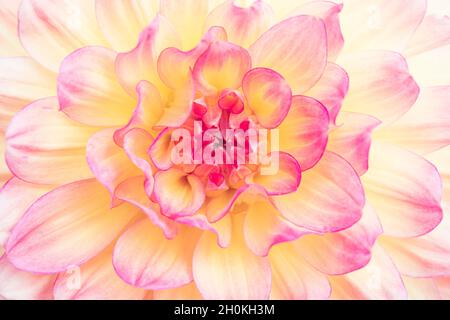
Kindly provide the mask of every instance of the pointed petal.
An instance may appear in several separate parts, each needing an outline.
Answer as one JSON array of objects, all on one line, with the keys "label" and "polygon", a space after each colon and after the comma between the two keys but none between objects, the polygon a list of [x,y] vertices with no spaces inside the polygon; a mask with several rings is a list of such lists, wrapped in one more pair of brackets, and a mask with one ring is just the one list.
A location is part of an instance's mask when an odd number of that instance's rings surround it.
[{"label": "pointed petal", "polygon": [[322,76],[315,86],[304,94],[308,96],[313,97],[322,103],[327,108],[331,122],[334,124],[343,102],[349,90],[349,78],[347,73],[344,69],[337,65],[329,62]]},{"label": "pointed petal", "polygon": [[15,113],[19,111],[25,106],[35,100],[56,95],[56,75],[41,66],[31,58],[27,57],[15,57],[11,58],[0,58],[0,65],[0,132],[4,131]]},{"label": "pointed petal", "polygon": [[325,24],[327,35],[328,57],[328,61],[335,61],[344,45],[344,40],[340,25],[339,16],[344,4],[340,4],[329,1],[311,1],[304,4],[289,14],[289,16],[308,15],[317,17],[323,20]]},{"label": "pointed petal", "polygon": [[448,133],[450,129],[450,115],[448,111],[450,107],[450,86],[444,86],[440,87],[432,87],[422,88],[418,100],[406,114],[392,125],[384,128],[375,134],[375,139],[397,144],[419,154],[424,154],[435,151],[450,144],[450,136]]},{"label": "pointed petal", "polygon": [[357,0],[346,0],[341,16],[341,23],[343,32],[346,36],[347,51],[352,51],[372,49],[390,50],[401,52],[406,46],[409,40],[421,23],[426,13],[427,0],[371,0],[362,2]]},{"label": "pointed petal", "polygon": [[0,260],[0,296],[5,299],[12,300],[48,300],[53,298],[52,289],[55,277],[51,275],[38,275],[22,271],[17,269],[7,260],[6,256],[3,256]]},{"label": "pointed petal", "polygon": [[411,38],[405,51],[405,54],[410,57],[419,54],[450,44],[450,17],[446,16],[431,15],[425,17],[419,27],[415,32],[413,37]]},{"label": "pointed petal", "polygon": [[385,234],[400,237],[412,237],[425,234],[434,229],[440,222],[442,218],[442,210],[440,204],[442,196],[442,183],[438,172],[432,164],[419,156],[394,146],[386,144],[374,143],[372,147],[369,165],[369,170],[362,178],[366,192],[367,198],[376,211],[382,224]]},{"label": "pointed petal", "polygon": [[331,288],[328,280],[326,276],[309,265],[301,256],[290,244],[284,244],[273,248],[270,254],[270,260],[273,274],[271,295],[271,299],[282,300],[327,300],[331,293]]},{"label": "pointed petal", "polygon": [[344,111],[363,113],[370,115],[384,122],[393,122],[408,111],[416,101],[419,94],[419,88],[413,78],[410,74],[406,60],[398,53],[387,51],[363,51],[363,52],[347,55],[340,62],[349,75],[350,81],[350,90],[345,100],[343,107]]},{"label": "pointed petal", "polygon": [[57,100],[53,98],[48,98],[39,100],[31,104],[18,113],[11,122],[6,133],[6,160],[11,171],[18,177],[28,182],[46,184],[55,184],[68,183],[78,179],[85,179],[93,177],[85,160],[85,150],[88,139],[98,129],[81,125],[68,118],[64,113],[60,112]]},{"label": "pointed petal", "polygon": [[443,182],[443,199],[445,203],[450,203],[450,146],[441,149],[426,156],[426,159],[432,162],[437,168]]},{"label": "pointed petal", "polygon": [[450,228],[450,220],[446,213],[442,222],[432,231],[425,235],[420,237],[404,239],[389,237],[383,238],[381,243],[387,251],[394,261],[396,265],[402,274],[413,277],[441,277],[450,275],[450,241],[448,236]]},{"label": "pointed petal", "polygon": [[208,12],[208,0],[161,0],[160,5],[160,13],[164,16],[173,24],[182,41],[182,49],[187,50],[192,49],[200,40],[203,34],[206,19]]},{"label": "pointed petal", "polygon": [[403,276],[403,281],[406,288],[408,292],[408,300],[442,300],[438,287],[433,279],[426,278],[424,279],[414,278]]},{"label": "pointed petal", "polygon": [[54,285],[54,295],[56,300],[142,300],[147,293],[145,290],[128,285],[118,276],[113,267],[112,260],[112,250],[108,249],[90,261],[78,268],[75,268],[64,273],[60,273]]},{"label": "pointed petal", "polygon": [[51,186],[31,184],[23,181],[17,178],[11,178],[0,191],[0,246],[5,245],[11,230],[24,214],[29,207],[40,197],[51,190]]},{"label": "pointed petal", "polygon": [[75,2],[69,1],[37,0],[24,0],[20,6],[19,15],[19,24],[18,29],[21,42],[24,47],[31,56],[43,66],[53,71],[57,72],[61,61],[69,54],[79,48],[91,45],[104,45],[105,43],[102,35],[98,27],[95,12],[94,1],[88,0],[83,0]]},{"label": "pointed petal", "polygon": [[[27,271],[41,273],[53,273],[65,271],[69,266],[78,265],[87,261],[98,254],[110,244],[133,218],[138,211],[127,205],[123,205],[113,210],[109,209],[109,198],[106,189],[95,180],[85,180],[62,186],[52,191],[35,202],[18,223],[13,230],[6,246],[6,253],[9,259],[16,267]],[[88,243],[89,245],[80,245],[80,243]]]},{"label": "pointed petal", "polygon": [[372,251],[372,258],[369,264],[364,268],[349,274],[330,278],[333,292],[331,298],[342,300],[407,300],[407,292],[399,272],[390,258],[387,254],[380,246],[376,245]]},{"label": "pointed petal", "polygon": [[176,288],[189,284],[193,280],[191,265],[193,252],[200,233],[197,229],[182,229],[175,239],[169,240],[165,237],[163,233],[147,219],[143,219],[135,224],[124,233],[118,241],[114,250],[113,262],[116,270],[122,279],[131,285],[150,290],[160,290]]},{"label": "pointed petal", "polygon": [[96,14],[100,28],[105,37],[114,49],[118,51],[124,51],[131,50],[137,42],[140,33],[144,28],[148,26],[156,14],[158,9],[158,0],[129,0],[125,1],[121,0],[96,0],[95,4],[96,8]]},{"label": "pointed petal", "polygon": [[64,112],[71,118],[82,123],[95,126],[117,126],[124,125],[132,113],[133,107],[135,103],[132,98],[125,93],[116,80],[114,68],[116,56],[115,51],[100,47],[85,47],[69,55],[62,63],[58,79],[58,96],[61,109]]},{"label": "pointed petal", "polygon": [[0,56],[22,56],[26,55],[26,53],[20,42],[19,36],[17,32],[18,28],[18,11],[22,0],[11,0],[4,3],[3,2],[0,11]]},{"label": "pointed petal", "polygon": [[327,37],[324,23],[320,19],[309,16],[298,16],[283,21],[273,27],[259,38],[249,49],[253,62],[253,67],[264,67],[272,69],[281,74],[288,82],[295,94],[299,94],[303,93],[314,86],[320,78],[325,70],[327,57]]},{"label": "pointed petal", "polygon": [[337,275],[349,273],[359,269],[367,265],[372,256],[371,251],[377,239],[382,233],[381,225],[375,213],[370,205],[366,205],[362,219],[350,228],[344,231],[322,235],[311,235],[303,237],[295,242],[294,246],[301,255],[312,265],[318,270],[327,274]]},{"label": "pointed petal", "polygon": [[220,248],[217,244],[212,233],[205,232],[199,242],[195,250],[193,261],[193,271],[195,282],[204,299],[218,299],[225,300],[248,299],[254,300],[257,299],[263,300],[269,297],[271,285],[271,272],[268,258],[259,257],[253,254],[245,245],[242,233],[242,217],[238,215],[233,217],[233,233],[231,245],[227,248]]},{"label": "pointed petal", "polygon": [[246,48],[256,41],[272,24],[274,17],[274,13],[271,7],[263,1],[259,0],[254,1],[249,7],[243,7],[236,5],[235,1],[228,0],[209,13],[206,23],[206,27],[221,26],[225,28],[230,42],[234,43]]},{"label": "pointed petal", "polygon": [[348,161],[361,177],[368,169],[369,163],[369,153],[372,139],[371,136],[374,129],[382,123],[373,117],[357,113],[341,112],[337,122],[337,128],[330,133],[327,149],[341,156]]},{"label": "pointed petal", "polygon": [[297,192],[291,194],[272,198],[274,203],[284,217],[290,221],[301,227],[315,231],[322,232],[332,232],[348,228],[357,222],[361,217],[365,201],[364,192],[359,177],[351,166],[343,159],[337,155],[326,151],[323,158],[314,169],[308,171],[303,174],[302,185]]},{"label": "pointed petal", "polygon": [[326,108],[319,102],[311,98],[302,96],[294,96],[290,110],[288,115],[279,128],[280,146],[280,150],[288,153],[295,157],[299,163],[303,172],[308,170],[315,166],[322,157],[328,141],[329,119]]}]

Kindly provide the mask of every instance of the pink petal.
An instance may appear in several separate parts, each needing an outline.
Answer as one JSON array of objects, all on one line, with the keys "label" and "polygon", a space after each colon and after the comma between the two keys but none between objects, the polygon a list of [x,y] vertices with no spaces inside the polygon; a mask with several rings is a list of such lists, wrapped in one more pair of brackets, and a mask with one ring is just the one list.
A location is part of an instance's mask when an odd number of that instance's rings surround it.
[{"label": "pink petal", "polygon": [[331,122],[334,124],[343,102],[349,90],[349,78],[347,73],[344,69],[337,65],[332,63],[328,63],[323,75],[313,88],[306,92],[307,96],[313,97],[322,103],[327,108]]},{"label": "pink petal", "polygon": [[347,300],[403,300],[407,299],[407,292],[405,288],[401,277],[396,267],[390,258],[380,246],[376,245],[372,250],[372,258],[368,265],[362,269],[345,275],[330,278],[332,287],[332,299]]},{"label": "pink petal", "polygon": [[52,289],[55,277],[51,275],[37,275],[16,269],[8,260],[5,256],[0,259],[0,296],[9,300],[49,300],[53,298]]},{"label": "pink petal", "polygon": [[301,174],[301,169],[296,159],[287,153],[280,152],[271,154],[272,159],[278,159],[278,169],[276,174],[265,175],[260,172],[252,177],[252,183],[263,187],[270,196],[277,196],[287,194],[297,191],[300,185],[302,173]]},{"label": "pink petal", "polygon": [[444,16],[431,15],[425,17],[419,27],[415,32],[413,37],[409,41],[408,45],[404,53],[408,56],[412,56],[426,52],[434,49],[440,47],[450,44],[450,17]]},{"label": "pink petal", "polygon": [[369,153],[372,139],[371,138],[373,130],[382,123],[373,117],[362,114],[354,113],[342,112],[339,117],[336,129],[331,132],[329,138],[329,142],[327,149],[341,156],[348,161],[361,177],[368,169]]},{"label": "pink petal", "polygon": [[160,77],[164,84],[171,88],[177,88],[182,87],[191,76],[192,70],[197,60],[208,48],[211,43],[217,41],[227,41],[227,36],[226,31],[221,27],[213,26],[205,34],[199,44],[191,50],[187,51],[183,51],[173,47],[168,48],[162,51],[158,59],[158,72]]},{"label": "pink petal", "polygon": [[413,277],[441,277],[450,275],[450,241],[448,236],[450,228],[450,223],[447,212],[443,220],[434,230],[423,236],[419,237],[405,239],[389,237],[383,238],[382,244],[391,257],[402,274]]},{"label": "pink petal", "polygon": [[146,80],[156,86],[163,97],[167,95],[168,88],[163,84],[159,78],[157,70],[157,60],[159,55],[165,48],[172,47],[178,47],[179,43],[179,39],[175,31],[169,21],[162,16],[158,15],[147,28],[143,30],[140,36],[136,47],[132,50],[128,52],[119,54],[116,63],[116,71],[120,82],[127,92],[131,95],[135,96],[136,92],[135,88],[141,80]]},{"label": "pink petal", "polygon": [[295,94],[303,93],[314,86],[320,78],[325,70],[327,58],[327,38],[325,26],[322,20],[309,16],[299,16],[282,21],[273,27],[259,38],[249,49],[252,59],[254,67],[264,67],[272,69],[280,73],[288,82]]},{"label": "pink petal", "polygon": [[299,253],[295,251],[289,243],[274,247],[270,254],[270,258],[273,274],[271,295],[271,299],[282,300],[323,300],[328,299],[331,293],[331,288],[328,280],[326,276],[315,269],[304,260]]},{"label": "pink petal", "polygon": [[371,251],[377,239],[382,233],[381,225],[377,218],[376,214],[370,206],[366,205],[362,219],[350,228],[344,231],[322,235],[311,235],[303,237],[295,242],[294,246],[301,255],[312,265],[318,270],[324,273],[334,275],[339,275],[349,273],[359,269],[367,265],[372,257]]},{"label": "pink petal", "polygon": [[230,215],[226,215],[218,221],[213,223],[209,222],[206,215],[206,206],[204,206],[198,213],[192,216],[182,217],[176,219],[177,222],[193,227],[203,230],[213,232],[217,237],[217,241],[218,245],[224,248],[228,247],[230,245],[232,228],[232,223]]},{"label": "pink petal", "polygon": [[160,214],[155,204],[150,201],[150,196],[146,189],[146,185],[147,179],[143,176],[138,176],[126,180],[119,185],[116,191],[116,197],[142,210],[147,216],[153,224],[161,229],[166,237],[170,239],[175,237],[177,233],[177,228],[176,223]]},{"label": "pink petal", "polygon": [[160,5],[160,11],[162,15],[168,19],[175,28],[176,32],[180,35],[182,42],[181,50],[191,50],[200,40],[203,35],[203,29],[208,12],[208,0],[161,0]]},{"label": "pink petal", "polygon": [[17,178],[11,178],[0,191],[0,246],[4,245],[9,236],[10,232],[14,226],[20,219],[29,207],[40,197],[51,190],[51,186],[31,184],[23,181]]},{"label": "pink petal", "polygon": [[2,187],[6,182],[10,180],[13,176],[8,167],[5,160],[5,142],[4,135],[0,133],[0,187]]},{"label": "pink petal", "polygon": [[156,138],[150,147],[148,151],[150,157],[154,165],[160,170],[167,170],[171,168],[174,164],[172,161],[172,150],[176,144],[172,140],[172,136],[173,130],[168,129],[164,129]]},{"label": "pink petal", "polygon": [[350,81],[350,90],[346,98],[342,110],[351,112],[364,113],[368,114],[384,122],[393,122],[408,111],[416,101],[419,94],[419,88],[409,72],[406,60],[399,54],[388,51],[367,51],[345,56],[342,60],[341,63],[349,75]]},{"label": "pink petal", "polygon": [[57,72],[60,64],[64,57],[65,57],[76,49],[90,45],[104,45],[105,42],[98,27],[95,12],[94,1],[84,0],[76,2],[68,1],[40,0],[26,0],[22,2],[19,11],[19,24],[18,29],[21,42],[24,47],[31,56],[43,66],[53,71]]},{"label": "pink petal", "polygon": [[100,47],[87,47],[74,52],[62,61],[62,63],[58,79],[58,96],[61,109],[64,112],[71,118],[82,123],[95,126],[117,126],[124,125],[131,115],[134,103],[133,99],[124,92],[116,80],[114,65],[115,65],[116,53],[108,49]]},{"label": "pink petal", "polygon": [[437,168],[443,182],[443,199],[445,203],[450,203],[450,146],[448,146],[430,154],[426,156],[426,159],[432,162]]},{"label": "pink petal", "polygon": [[168,300],[172,301],[183,300],[202,300],[201,294],[196,287],[194,283],[180,288],[164,290],[159,290],[154,292],[154,300]]},{"label": "pink petal", "polygon": [[217,222],[225,216],[231,209],[243,192],[247,190],[249,186],[245,186],[239,189],[230,189],[216,196],[212,197],[208,197],[206,200],[206,214],[208,221],[213,222]]},{"label": "pink petal", "polygon": [[[13,229],[6,246],[6,253],[10,261],[19,269],[39,273],[53,273],[65,271],[68,267],[86,262],[99,253],[110,244],[133,218],[138,211],[127,205],[123,205],[113,210],[109,210],[109,196],[103,186],[94,180],[85,180],[63,186],[52,191],[35,202]],[[86,242],[90,245],[79,245]]]},{"label": "pink petal", "polygon": [[85,148],[89,138],[97,129],[84,126],[72,121],[63,113],[58,110],[58,101],[54,98],[48,98],[39,100],[31,104],[18,113],[11,122],[6,133],[6,160],[11,171],[18,177],[28,182],[46,184],[56,184],[67,183],[79,179],[85,179],[93,177],[85,160]]},{"label": "pink petal", "polygon": [[403,281],[406,288],[408,292],[408,300],[440,300],[442,299],[440,294],[439,289],[434,280],[435,279],[427,278],[422,279],[403,276]]},{"label": "pink petal", "polygon": [[450,115],[449,111],[450,105],[450,86],[443,86],[441,87],[432,87],[422,88],[418,100],[412,108],[401,118],[392,125],[381,130],[375,134],[376,139],[397,144],[410,150],[417,153],[424,154],[435,151],[450,144],[450,137],[448,133],[450,129]]},{"label": "pink petal", "polygon": [[146,81],[142,81],[137,85],[138,101],[137,106],[129,122],[126,126],[115,132],[114,137],[115,142],[122,146],[123,143],[124,135],[132,129],[138,128],[151,131],[154,126],[158,124],[164,113],[164,108],[162,99],[156,87]]},{"label": "pink petal", "polygon": [[307,171],[316,165],[323,155],[328,141],[329,119],[326,108],[318,101],[308,97],[300,96],[294,96],[290,110],[288,115],[279,128],[280,140],[280,150],[288,153],[295,157],[299,163],[302,171]]},{"label": "pink petal", "polygon": [[446,300],[450,299],[450,277],[443,277],[439,278],[435,278],[434,281],[434,282],[438,289],[441,299],[445,299]]},{"label": "pink petal", "polygon": [[220,248],[217,244],[212,233],[204,233],[196,247],[193,259],[193,271],[195,282],[204,299],[237,300],[235,299],[253,300],[266,299],[269,297],[271,285],[271,272],[268,258],[259,257],[253,254],[245,245],[242,233],[242,215],[237,215],[233,217],[233,232],[231,245],[226,248]]},{"label": "pink petal", "polygon": [[146,131],[138,128],[136,128],[127,132],[124,137],[123,146],[124,150],[128,157],[133,163],[137,167],[143,172],[148,180],[150,180],[153,173],[153,169],[151,165],[151,161],[148,152],[149,149],[154,140],[152,136]]},{"label": "pink petal", "polygon": [[257,0],[252,2],[251,6],[243,7],[235,4],[236,1],[228,0],[214,9],[213,11],[209,13],[206,23],[206,25],[210,27],[215,26],[221,26],[225,28],[230,42],[235,43],[243,47],[248,47],[253,43],[271,26],[274,19],[274,13],[271,7],[262,0]]},{"label": "pink petal", "polygon": [[369,164],[369,171],[362,177],[368,200],[375,209],[381,221],[385,234],[400,237],[413,237],[428,233],[438,225],[442,218],[442,210],[440,204],[442,196],[442,183],[438,172],[432,164],[419,156],[402,149],[386,144],[377,143],[373,143]]},{"label": "pink petal", "polygon": [[[154,195],[161,208],[163,214],[169,217],[176,217],[189,216],[195,214],[202,206],[205,200],[205,194],[202,181],[197,177],[193,175],[189,175],[178,169],[169,169],[171,170],[158,172],[155,176],[155,186]],[[172,195],[178,195],[175,197]]]},{"label": "pink petal", "polygon": [[195,229],[182,229],[175,239],[171,240],[166,239],[163,233],[147,219],[143,219],[135,224],[124,233],[118,241],[115,247],[113,259],[114,266],[119,275],[123,280],[131,285],[150,290],[162,290],[180,287],[188,284],[193,281],[191,265],[193,252],[199,236],[200,232]]},{"label": "pink petal", "polygon": [[199,86],[199,90],[205,95],[209,95],[220,94],[222,90],[229,89],[236,89],[240,87],[244,76],[251,69],[251,58],[246,50],[229,42],[218,41],[212,43],[205,53],[200,56],[195,65],[193,71],[193,75],[196,82]]},{"label": "pink petal", "polygon": [[245,76],[242,83],[242,88],[249,108],[255,115],[258,121],[263,127],[271,129],[278,127],[286,117],[289,111],[292,101],[292,92],[289,86],[282,76],[276,72],[269,69],[261,68],[257,68],[248,72]]},{"label": "pink petal", "polygon": [[18,21],[17,17],[19,8],[22,1],[20,0],[11,0],[4,3],[3,2],[0,11],[0,56],[22,56],[26,55],[26,53],[20,42],[17,32],[18,28]]},{"label": "pink petal", "polygon": [[335,61],[344,45],[344,39],[341,30],[339,18],[339,15],[343,8],[343,4],[339,4],[328,1],[312,1],[304,4],[300,7],[289,14],[289,16],[308,15],[317,17],[323,20],[325,24],[327,34],[328,56],[328,61]]},{"label": "pink petal", "polygon": [[112,250],[108,249],[87,263],[82,265],[79,269],[75,268],[64,273],[60,273],[54,285],[54,295],[56,300],[141,300],[148,294],[145,290],[128,285],[118,276],[113,267],[112,260]]},{"label": "pink petal", "polygon": [[297,192],[286,195],[273,198],[274,203],[284,217],[298,226],[318,232],[333,232],[349,228],[361,218],[365,200],[364,193],[359,177],[352,167],[342,158],[335,154],[330,152],[326,152],[321,160],[314,169],[303,173],[302,185]]},{"label": "pink petal", "polygon": [[346,37],[346,46],[345,50],[350,51],[373,49],[391,50],[401,52],[406,46],[409,40],[421,23],[426,13],[427,4],[427,0],[372,0],[363,2],[358,0],[346,0],[340,19],[343,32]]},{"label": "pink petal", "polygon": [[14,57],[12,58],[0,58],[0,72],[1,76],[0,83],[0,131],[4,131],[15,113],[19,111],[26,105],[36,100],[56,95],[55,85],[56,83],[56,75],[41,66],[29,57]]},{"label": "pink petal", "polygon": [[115,191],[120,183],[129,178],[143,174],[130,160],[124,150],[115,144],[113,138],[116,129],[106,129],[93,135],[87,144],[86,157],[92,172],[99,182],[103,184],[109,191],[112,197],[115,198]]},{"label": "pink petal", "polygon": [[262,197],[258,197],[254,202],[249,205],[244,222],[244,235],[247,246],[255,255],[262,256],[268,256],[273,246],[285,242],[295,240],[302,236],[312,232],[298,227],[283,218],[275,207],[270,203],[269,199]]},{"label": "pink petal", "polygon": [[137,43],[140,32],[149,25],[158,10],[156,1],[140,0],[131,0],[126,1],[120,0],[96,0],[96,14],[99,26],[105,37],[115,50],[120,51],[126,51],[132,49]]}]

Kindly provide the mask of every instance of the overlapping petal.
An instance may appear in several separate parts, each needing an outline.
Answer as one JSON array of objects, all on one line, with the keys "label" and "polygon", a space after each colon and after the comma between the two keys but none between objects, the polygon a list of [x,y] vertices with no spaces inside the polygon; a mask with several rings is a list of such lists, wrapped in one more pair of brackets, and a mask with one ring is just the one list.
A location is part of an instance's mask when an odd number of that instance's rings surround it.
[{"label": "overlapping petal", "polygon": [[121,237],[118,241],[115,247],[113,260],[115,269],[123,280],[134,286],[151,290],[161,290],[181,287],[192,282],[192,267],[191,265],[194,248],[200,232],[195,229],[184,229],[180,231],[175,239],[169,240],[165,237],[163,233],[147,219],[142,219],[128,229]]},{"label": "overlapping petal", "polygon": [[375,143],[372,147],[369,170],[362,178],[368,200],[375,209],[381,221],[385,234],[400,237],[413,237],[428,233],[440,223],[443,215],[441,206],[442,190],[442,182],[439,174],[435,167],[429,162],[417,155],[391,145]]},{"label": "overlapping petal", "polygon": [[31,272],[42,273],[53,273],[66,271],[67,268],[81,264],[93,258],[109,245],[135,216],[139,211],[125,204],[111,211],[109,197],[105,188],[95,180],[91,179],[76,182],[57,188],[35,202],[15,226],[6,245],[6,252],[8,259],[17,268]]},{"label": "overlapping petal", "polygon": [[273,198],[274,203],[284,217],[290,221],[301,227],[315,231],[322,232],[333,232],[348,228],[354,224],[361,218],[365,200],[364,191],[360,179],[350,164],[339,156],[330,152],[326,152],[320,162],[311,170],[304,172],[302,180],[302,185],[297,192]]},{"label": "overlapping petal", "polygon": [[82,123],[95,126],[117,126],[124,125],[131,116],[135,103],[132,99],[121,87],[115,76],[115,62],[117,54],[112,50],[101,47],[86,47],[71,54],[62,62],[58,78],[58,97],[61,110],[71,118]]},{"label": "overlapping petal", "polygon": [[327,37],[325,25],[320,19],[310,16],[298,16],[283,21],[273,27],[259,38],[249,49],[252,59],[254,67],[263,67],[272,69],[282,75],[288,82],[295,94],[301,94],[314,86],[322,75],[326,67],[327,59]]},{"label": "overlapping petal", "polygon": [[88,127],[73,121],[60,111],[56,98],[48,98],[35,101],[17,114],[11,122],[6,133],[6,160],[11,171],[18,177],[28,182],[46,184],[52,184],[69,183],[77,179],[84,179],[91,178],[92,174],[85,159],[87,141],[98,129],[94,127]]}]

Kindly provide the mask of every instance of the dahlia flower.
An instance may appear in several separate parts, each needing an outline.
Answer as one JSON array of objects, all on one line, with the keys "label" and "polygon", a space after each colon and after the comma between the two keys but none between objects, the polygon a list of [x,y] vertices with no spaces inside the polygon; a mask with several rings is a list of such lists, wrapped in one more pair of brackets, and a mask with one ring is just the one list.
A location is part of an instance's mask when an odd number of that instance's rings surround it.
[{"label": "dahlia flower", "polygon": [[450,113],[450,27],[449,0],[350,0],[341,2],[274,0],[237,1],[229,0],[0,0],[0,253],[0,297],[10,299],[450,299]]}]

